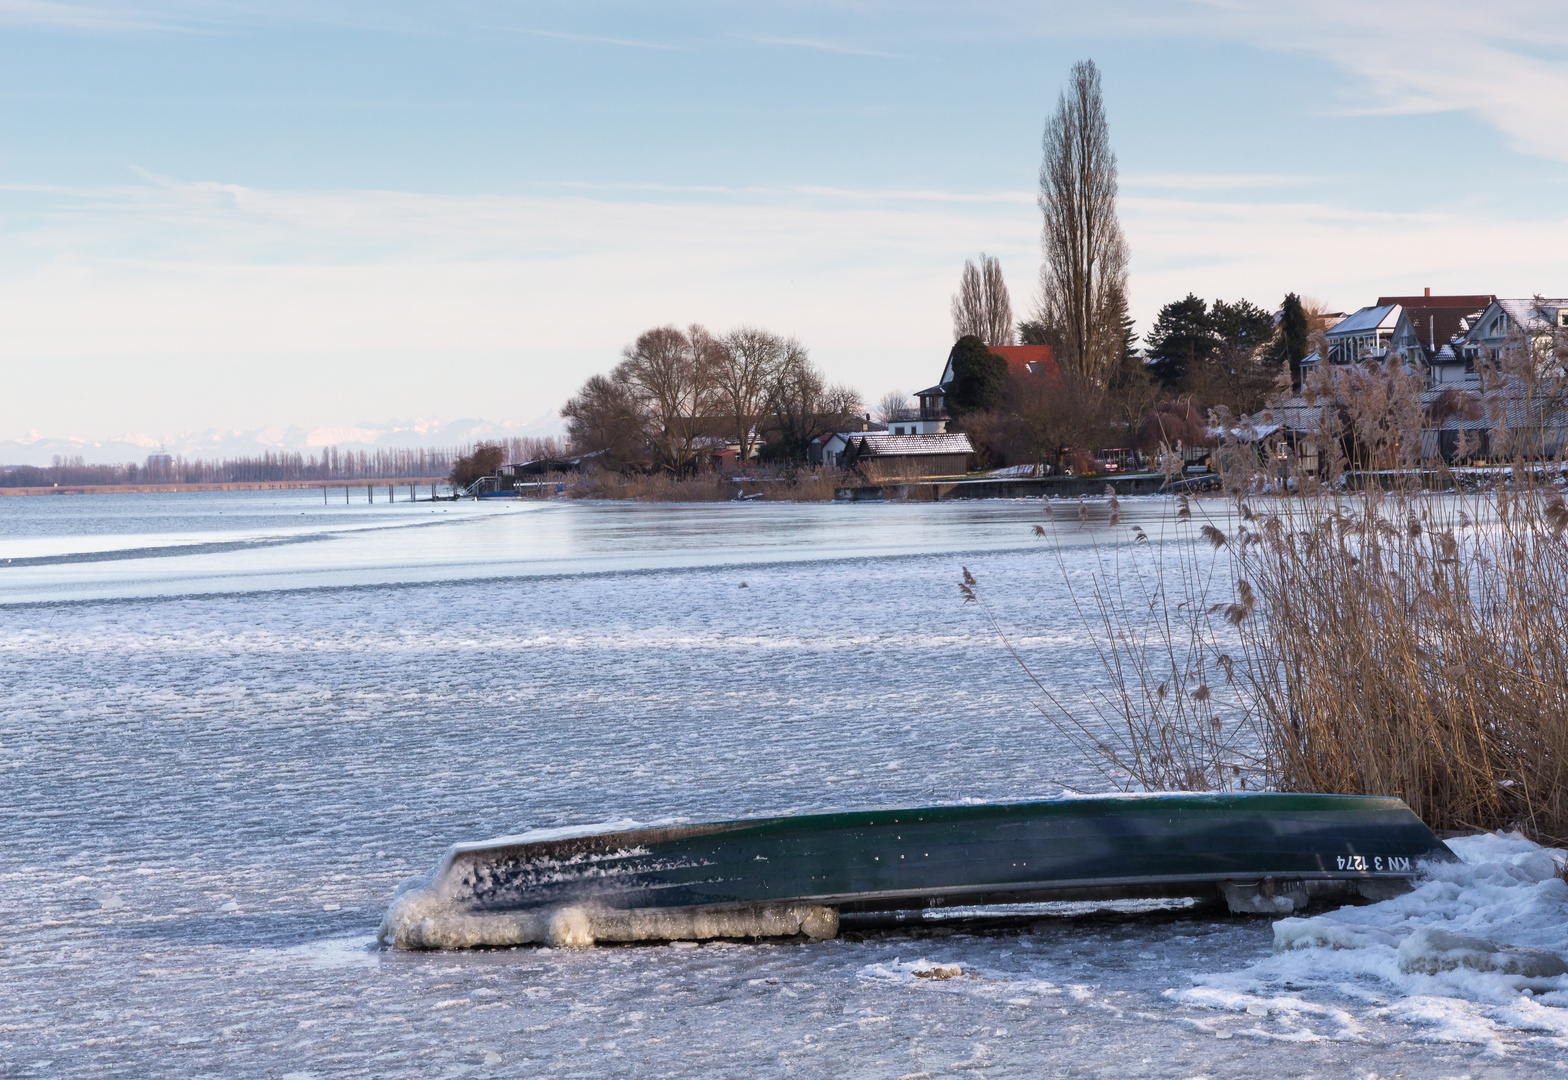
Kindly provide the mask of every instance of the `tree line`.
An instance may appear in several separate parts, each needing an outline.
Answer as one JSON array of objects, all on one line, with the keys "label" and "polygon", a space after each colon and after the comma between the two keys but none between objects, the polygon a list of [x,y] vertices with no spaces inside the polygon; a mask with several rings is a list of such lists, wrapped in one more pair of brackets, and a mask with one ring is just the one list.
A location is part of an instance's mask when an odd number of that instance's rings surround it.
[{"label": "tree line", "polygon": [[756,453],[761,461],[786,465],[804,463],[811,441],[824,431],[845,429],[860,410],[860,395],[851,387],[831,382],[809,359],[808,350],[798,340],[746,325],[718,335],[698,324],[682,329],[669,325],[647,330],[623,350],[620,362],[608,373],[591,376],[561,410],[574,452],[596,455],[605,467],[688,475],[707,465],[714,450],[733,445],[743,465]]},{"label": "tree line", "polygon": [[[0,466],[0,487],[48,487],[56,485],[125,485],[368,480],[447,476],[456,460],[474,449],[467,445],[443,448],[391,448],[371,450],[341,450],[336,447],[323,448],[319,453],[275,452],[219,459],[172,457],[165,461],[155,454],[143,463],[88,464],[83,456],[55,456],[50,466]],[[514,438],[493,443],[509,461],[565,452],[556,440]]]}]

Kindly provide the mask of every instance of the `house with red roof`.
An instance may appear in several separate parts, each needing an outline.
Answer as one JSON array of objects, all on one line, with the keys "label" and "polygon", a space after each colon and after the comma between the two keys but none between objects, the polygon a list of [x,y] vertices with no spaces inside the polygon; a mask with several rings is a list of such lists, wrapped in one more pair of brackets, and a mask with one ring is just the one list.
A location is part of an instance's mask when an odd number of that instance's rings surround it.
[{"label": "house with red roof", "polygon": [[[953,377],[951,352],[938,384],[915,393],[920,405],[908,419],[889,422],[889,434],[946,434],[948,418],[946,396]],[[1006,360],[1010,374],[1015,378],[1056,379],[1060,374],[1052,348],[1047,345],[1014,345],[1010,346],[990,346],[988,351]]]}]

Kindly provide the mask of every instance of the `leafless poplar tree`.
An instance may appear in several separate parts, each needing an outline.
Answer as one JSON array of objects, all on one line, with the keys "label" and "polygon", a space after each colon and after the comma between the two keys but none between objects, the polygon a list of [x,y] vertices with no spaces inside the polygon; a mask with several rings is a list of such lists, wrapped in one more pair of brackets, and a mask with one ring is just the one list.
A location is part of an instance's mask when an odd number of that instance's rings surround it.
[{"label": "leafless poplar tree", "polygon": [[1101,94],[1100,75],[1092,60],[1077,62],[1043,135],[1039,203],[1044,219],[1042,235],[1043,258],[1040,286],[1040,320],[1060,332],[1064,353],[1058,360],[1065,368],[1097,384],[1102,383],[1119,356],[1121,342],[1114,312],[1118,295],[1125,295],[1129,252],[1115,212],[1118,190],[1116,154],[1111,150]]},{"label": "leafless poplar tree", "polygon": [[770,389],[785,355],[785,341],[777,335],[754,327],[740,327],[723,336],[712,372],[717,395],[722,401],[726,419],[733,418],[730,436],[739,447],[739,463],[743,466],[749,461],[757,440],[757,429],[767,404]]},{"label": "leafless poplar tree", "polygon": [[967,335],[977,336],[987,345],[1011,345],[1014,341],[1013,317],[1009,296],[998,260],[981,252],[979,267],[966,259],[958,292],[954,294],[951,307],[955,340]]}]

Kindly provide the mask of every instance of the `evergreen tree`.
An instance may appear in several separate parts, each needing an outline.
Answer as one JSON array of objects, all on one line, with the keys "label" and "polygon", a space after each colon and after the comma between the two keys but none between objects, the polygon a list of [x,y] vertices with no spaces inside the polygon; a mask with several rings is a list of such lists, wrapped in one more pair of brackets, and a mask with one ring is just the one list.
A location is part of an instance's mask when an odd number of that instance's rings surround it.
[{"label": "evergreen tree", "polygon": [[1009,374],[1006,360],[991,352],[979,337],[967,334],[955,343],[949,357],[954,372],[946,395],[948,408],[956,415],[987,410],[999,404],[1006,394]]},{"label": "evergreen tree", "polygon": [[1118,293],[1113,302],[1114,327],[1119,344],[1117,357],[1105,384],[1107,403],[1112,409],[1112,414],[1129,435],[1133,432],[1159,394],[1138,346],[1135,324],[1128,312],[1125,293]]},{"label": "evergreen tree", "polygon": [[1271,313],[1243,299],[1233,303],[1216,300],[1209,311],[1209,324],[1217,344],[1217,350],[1221,357],[1233,366],[1242,360],[1250,358],[1274,337],[1274,321]]},{"label": "evergreen tree", "polygon": [[1239,414],[1255,412],[1266,404],[1276,374],[1267,363],[1266,350],[1274,335],[1274,319],[1271,313],[1243,299],[1233,303],[1216,300],[1210,308],[1209,321],[1215,342],[1214,350],[1207,360],[1188,370],[1183,387],[1210,405],[1226,405]]},{"label": "evergreen tree", "polygon": [[1142,359],[1138,345],[1135,323],[1129,312],[1125,292],[1119,291],[1114,299],[1113,308],[1113,322],[1119,343],[1118,364],[1124,368],[1134,361],[1141,363]]},{"label": "evergreen tree", "polygon": [[1119,292],[1112,300],[1112,320],[1118,344],[1113,365],[1106,380],[1106,388],[1114,393],[1131,385],[1148,380],[1147,366],[1139,349],[1134,320],[1130,316],[1124,294]]},{"label": "evergreen tree", "polygon": [[1298,294],[1292,292],[1286,295],[1281,307],[1278,331],[1269,357],[1276,366],[1282,363],[1289,363],[1292,387],[1299,387],[1301,383],[1301,361],[1310,351],[1309,337],[1311,330],[1311,325]]},{"label": "evergreen tree", "polygon": [[1060,351],[1062,339],[1060,330],[1050,325],[1042,317],[1020,322],[1017,328],[1019,344],[1037,346],[1042,345],[1051,346],[1054,355]]},{"label": "evergreen tree", "polygon": [[1151,373],[1167,388],[1175,389],[1181,386],[1188,372],[1210,358],[1218,346],[1205,301],[1190,293],[1186,298],[1163,306],[1147,339]]}]

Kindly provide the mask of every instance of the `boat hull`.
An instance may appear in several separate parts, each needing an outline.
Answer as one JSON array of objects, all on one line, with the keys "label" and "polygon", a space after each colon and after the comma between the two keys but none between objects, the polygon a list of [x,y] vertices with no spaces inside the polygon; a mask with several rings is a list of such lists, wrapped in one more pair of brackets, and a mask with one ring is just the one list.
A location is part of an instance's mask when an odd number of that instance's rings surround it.
[{"label": "boat hull", "polygon": [[[489,921],[520,940],[553,940],[548,924],[564,909],[598,912],[601,924],[614,912],[791,911],[872,912],[953,905],[1168,896],[1224,896],[1233,909],[1282,914],[1327,894],[1385,895],[1405,887],[1424,861],[1451,859],[1449,851],[1399,799],[1283,794],[1178,794],[1069,798],[1032,802],[857,811],[616,830],[540,840],[526,837],[455,846],[436,869],[401,892],[407,912],[390,911],[382,938],[396,944],[441,943],[440,914],[477,926]],[[398,931],[416,907],[427,913],[424,936]]]}]

